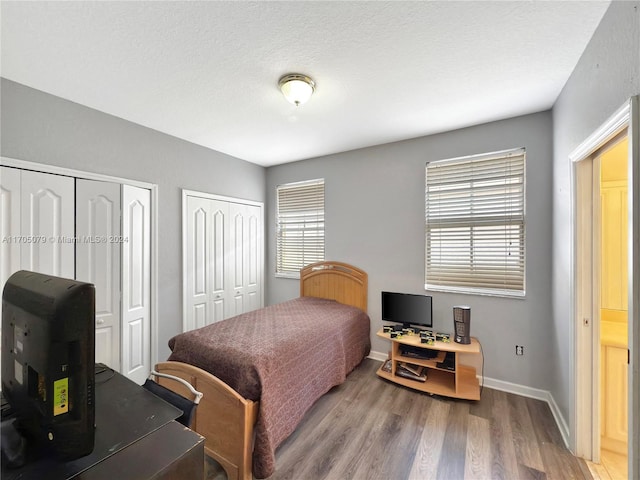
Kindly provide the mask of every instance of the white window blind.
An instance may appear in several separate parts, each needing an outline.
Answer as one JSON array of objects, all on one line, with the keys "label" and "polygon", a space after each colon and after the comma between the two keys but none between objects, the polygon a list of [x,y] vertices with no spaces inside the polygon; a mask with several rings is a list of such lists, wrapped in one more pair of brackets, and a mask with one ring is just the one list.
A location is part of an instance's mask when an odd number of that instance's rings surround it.
[{"label": "white window blind", "polygon": [[324,179],[281,185],[277,187],[276,275],[299,278],[300,269],[308,264],[324,260]]},{"label": "white window blind", "polygon": [[427,163],[426,172],[425,214],[426,223],[425,288],[430,289],[514,296],[524,296],[525,288],[525,153],[524,148],[490,154]]}]

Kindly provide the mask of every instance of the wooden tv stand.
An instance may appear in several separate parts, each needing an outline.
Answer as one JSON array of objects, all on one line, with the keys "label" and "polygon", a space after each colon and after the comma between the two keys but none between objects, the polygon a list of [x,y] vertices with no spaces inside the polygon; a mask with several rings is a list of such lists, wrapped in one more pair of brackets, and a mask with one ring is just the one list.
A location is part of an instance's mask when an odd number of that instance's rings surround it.
[{"label": "wooden tv stand", "polygon": [[[404,335],[399,338],[390,339],[390,334],[379,330],[376,335],[391,341],[392,345],[390,358],[391,362],[391,373],[384,371],[382,367],[377,371],[377,375],[390,381],[418,390],[434,394],[456,398],[475,400],[480,400],[480,390],[475,367],[459,364],[459,353],[480,354],[480,345],[477,339],[472,337],[470,344],[449,343],[438,341],[431,345],[421,343],[419,335]],[[423,382],[402,377],[395,374],[399,361],[426,367],[427,379]],[[402,356],[400,349],[402,344],[438,351],[436,358],[424,359]],[[453,371],[437,367],[436,364],[444,360],[446,352],[455,352],[455,370]]]}]

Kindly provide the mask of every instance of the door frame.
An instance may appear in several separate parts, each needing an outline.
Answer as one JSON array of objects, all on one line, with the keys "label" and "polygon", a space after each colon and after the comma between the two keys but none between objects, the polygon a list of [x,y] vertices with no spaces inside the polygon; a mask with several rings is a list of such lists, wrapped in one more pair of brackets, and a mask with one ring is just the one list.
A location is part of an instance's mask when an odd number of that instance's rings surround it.
[{"label": "door frame", "polygon": [[150,360],[152,366],[158,362],[158,309],[157,305],[158,297],[157,291],[158,283],[158,185],[150,183],[119,177],[56,166],[6,157],[0,157],[0,165],[34,171],[91,180],[110,182],[142,188],[150,190],[151,198],[151,242],[150,281],[151,335]]},{"label": "door frame", "polygon": [[[572,323],[574,354],[573,360],[574,398],[575,454],[590,460],[599,460],[600,433],[599,418],[599,352],[596,348],[599,338],[599,322],[593,322],[592,316],[594,307],[591,246],[587,246],[590,253],[586,255],[584,242],[590,240],[578,230],[582,219],[578,217],[582,212],[578,207],[579,202],[589,202],[586,208],[590,211],[593,192],[593,182],[582,182],[586,189],[579,189],[579,177],[585,167],[581,162],[590,158],[595,151],[626,129],[629,142],[628,177],[628,290],[629,294],[628,305],[629,324],[628,338],[629,360],[628,385],[628,470],[629,478],[637,478],[640,474],[640,414],[633,414],[640,411],[640,391],[639,368],[640,326],[639,322],[640,302],[640,201],[640,124],[639,97],[635,96],[629,100],[570,154],[571,167],[572,213],[572,241],[571,270],[573,274],[571,287],[572,305]],[[578,368],[586,365],[592,368]]]},{"label": "door frame", "polygon": [[[186,279],[188,274],[187,243],[189,241],[188,237],[187,220],[188,213],[187,208],[187,197],[194,197],[247,205],[259,207],[262,224],[262,229],[264,233],[264,203],[262,202],[215,194],[186,189],[182,189],[182,294],[183,332],[188,330],[187,320],[187,312],[188,296]],[[260,249],[261,262],[260,281],[261,286],[260,291],[260,305],[264,306],[264,296],[265,292],[264,277],[265,255],[265,244],[264,237],[259,247]]]}]

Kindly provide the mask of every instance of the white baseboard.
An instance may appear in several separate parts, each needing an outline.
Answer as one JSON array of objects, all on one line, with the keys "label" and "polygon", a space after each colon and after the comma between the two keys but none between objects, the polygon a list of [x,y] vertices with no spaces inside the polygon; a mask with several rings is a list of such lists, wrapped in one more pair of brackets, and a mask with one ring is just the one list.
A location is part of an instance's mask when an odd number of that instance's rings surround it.
[{"label": "white baseboard", "polygon": [[388,353],[384,353],[375,351],[370,351],[370,353],[367,358],[369,358],[378,361],[384,362],[388,357]]},{"label": "white baseboard", "polygon": [[569,428],[555,400],[549,391],[534,388],[522,385],[486,377],[484,379],[484,386],[497,390],[506,392],[540,400],[547,402],[560,432],[566,447],[569,448]]},{"label": "white baseboard", "polygon": [[[556,403],[552,395],[549,391],[534,388],[522,385],[486,377],[484,379],[483,386],[497,390],[540,400],[547,402],[566,446],[569,447],[569,428]],[[384,353],[375,351],[371,351],[368,358],[378,361],[385,361],[388,357],[388,353]]]}]

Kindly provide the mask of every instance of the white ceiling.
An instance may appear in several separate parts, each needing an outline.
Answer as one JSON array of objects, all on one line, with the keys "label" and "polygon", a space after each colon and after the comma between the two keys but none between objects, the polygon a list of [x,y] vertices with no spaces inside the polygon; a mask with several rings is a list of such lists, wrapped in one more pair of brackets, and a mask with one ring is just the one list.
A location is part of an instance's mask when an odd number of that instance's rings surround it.
[{"label": "white ceiling", "polygon": [[[1,71],[2,77],[254,163],[266,166],[415,137],[548,109],[553,105],[608,6],[609,1],[502,1],[238,2],[19,2],[1,1]],[[310,102],[297,108],[287,103],[276,86],[281,75],[294,72],[311,76],[318,86]]]}]

